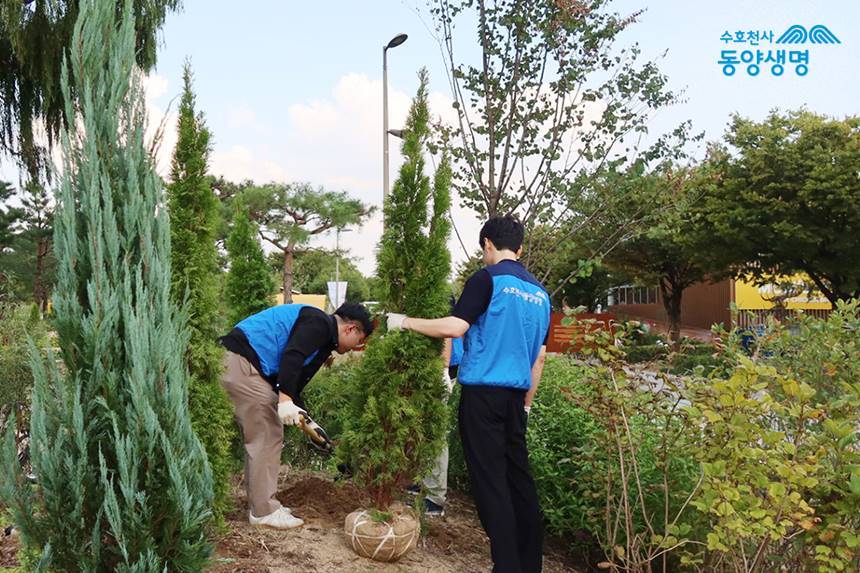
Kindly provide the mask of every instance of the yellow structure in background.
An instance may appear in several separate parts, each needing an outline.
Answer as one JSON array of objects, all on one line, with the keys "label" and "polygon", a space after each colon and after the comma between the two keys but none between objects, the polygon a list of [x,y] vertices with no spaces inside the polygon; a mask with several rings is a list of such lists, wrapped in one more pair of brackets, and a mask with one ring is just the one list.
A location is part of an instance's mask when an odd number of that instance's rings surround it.
[{"label": "yellow structure in background", "polygon": [[[739,310],[765,310],[774,308],[777,304],[773,301],[778,299],[782,293],[778,282],[790,282],[800,285],[808,283],[808,279],[803,275],[796,275],[787,279],[777,278],[772,283],[762,286],[757,286],[751,282],[740,280],[734,281],[735,303]],[[785,307],[789,309],[816,310],[828,310],[832,308],[831,304],[818,290],[808,294],[804,292],[798,296],[791,297],[786,300]]]},{"label": "yellow structure in background", "polygon": [[[316,307],[324,311],[327,311],[327,296],[323,294],[304,294],[292,293],[292,302],[295,304],[305,304]],[[284,304],[284,298],[282,293],[276,294],[276,304],[279,305]]]}]

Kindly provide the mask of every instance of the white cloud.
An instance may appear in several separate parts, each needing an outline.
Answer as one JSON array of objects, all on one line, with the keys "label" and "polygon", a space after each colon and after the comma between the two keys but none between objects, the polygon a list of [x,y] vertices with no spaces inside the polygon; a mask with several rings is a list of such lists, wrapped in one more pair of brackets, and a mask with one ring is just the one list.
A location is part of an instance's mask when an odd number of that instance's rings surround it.
[{"label": "white cloud", "polygon": [[166,93],[169,83],[165,77],[153,73],[143,77],[142,84],[144,88],[145,96],[147,101],[151,101],[160,97]]},{"label": "white cloud", "polygon": [[178,117],[173,105],[175,98],[169,102],[164,108],[155,101],[168,92],[169,82],[167,78],[154,73],[143,77],[142,82],[147,114],[147,126],[146,133],[147,141],[151,142],[160,131],[161,139],[155,156],[156,170],[162,177],[167,178],[169,174],[173,151],[178,138],[176,125]]},{"label": "white cloud", "polygon": [[263,157],[259,151],[243,145],[233,145],[226,151],[214,151],[210,157],[210,172],[215,175],[222,176],[229,180],[238,182],[249,179],[259,182],[278,181],[285,181],[289,179],[287,172],[279,163],[269,158]]}]

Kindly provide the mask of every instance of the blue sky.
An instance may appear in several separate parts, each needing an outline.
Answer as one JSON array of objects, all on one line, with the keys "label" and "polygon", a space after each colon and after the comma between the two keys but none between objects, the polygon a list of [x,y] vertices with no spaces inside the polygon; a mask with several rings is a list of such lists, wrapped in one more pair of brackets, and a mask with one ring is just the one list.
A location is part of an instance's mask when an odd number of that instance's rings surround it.
[{"label": "blue sky", "polygon": [[[450,95],[439,48],[427,26],[432,26],[424,0],[382,0],[313,2],[288,0],[229,2],[222,0],[184,0],[184,11],[170,16],[163,30],[158,65],[148,82],[151,115],[158,120],[181,90],[181,68],[187,56],[192,62],[199,108],[204,111],[214,136],[211,171],[235,179],[305,181],[349,192],[372,204],[381,203],[381,46],[400,31],[409,34],[408,42],[388,53],[392,128],[401,125],[417,83],[416,70],[425,65],[431,73],[431,107],[439,113],[448,111]],[[860,3],[855,0],[721,0],[616,0],[613,8],[625,14],[644,7],[640,22],[621,34],[620,44],[640,43],[645,57],[656,57],[669,50],[659,64],[674,90],[685,90],[686,102],[660,112],[651,123],[652,134],[664,131],[687,119],[709,139],[719,139],[732,112],[760,119],[772,108],[791,109],[804,106],[813,111],[839,116],[858,114],[858,79]],[[772,30],[777,36],[792,24],[825,24],[843,43],[812,47],[809,75],[800,78],[789,69],[781,78],[765,73],[751,78],[741,70],[733,77],[725,77],[716,62],[725,46],[719,39],[723,31]],[[374,268],[373,250],[382,228],[378,217],[344,239],[366,273]],[[469,212],[455,208],[454,219],[471,249],[480,224]],[[478,55],[473,30],[462,29],[458,37],[458,51],[466,59]],[[392,140],[392,181],[400,160],[396,140]],[[163,171],[175,136],[168,133],[161,163]],[[463,259],[462,249],[452,242],[455,260]],[[11,180],[8,162],[0,172]],[[321,239],[322,246],[333,243],[333,236]],[[174,100],[168,120],[176,113]]]}]

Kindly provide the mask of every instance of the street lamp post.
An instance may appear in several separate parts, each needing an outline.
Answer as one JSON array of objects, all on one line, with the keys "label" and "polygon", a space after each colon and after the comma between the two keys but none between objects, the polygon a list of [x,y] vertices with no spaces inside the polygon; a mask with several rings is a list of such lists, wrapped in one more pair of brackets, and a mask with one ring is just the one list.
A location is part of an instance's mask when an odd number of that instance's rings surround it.
[{"label": "street lamp post", "polygon": [[389,133],[388,122],[388,93],[387,70],[387,49],[396,47],[405,42],[408,36],[405,34],[398,34],[387,43],[383,48],[383,201],[388,198],[389,190],[389,150],[388,137]]},{"label": "street lamp post", "polygon": [[335,303],[339,302],[339,267],[340,257],[339,238],[341,232],[350,232],[350,229],[347,229],[338,227],[336,230],[336,260],[335,283]]}]

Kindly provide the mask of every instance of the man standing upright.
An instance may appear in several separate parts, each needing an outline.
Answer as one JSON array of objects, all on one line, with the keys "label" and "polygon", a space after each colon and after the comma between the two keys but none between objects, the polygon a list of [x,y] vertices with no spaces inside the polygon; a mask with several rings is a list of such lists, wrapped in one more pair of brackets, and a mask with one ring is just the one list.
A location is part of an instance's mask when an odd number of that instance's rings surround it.
[{"label": "man standing upright", "polygon": [[464,352],[457,376],[462,389],[459,410],[459,426],[473,493],[481,522],[490,540],[495,573],[536,573],[542,570],[543,519],[533,478],[530,473],[525,435],[528,411],[541,377],[550,322],[550,300],[544,286],[518,262],[524,235],[524,226],[512,216],[492,218],[484,224],[479,237],[485,267],[469,278],[451,316],[437,319],[420,319],[393,313],[388,315],[388,328],[412,330],[436,338],[464,336]]},{"label": "man standing upright", "polygon": [[360,304],[345,303],[330,316],[316,307],[300,304],[279,305],[257,313],[239,322],[229,334],[220,340],[226,349],[222,384],[234,405],[236,418],[242,430],[245,453],[245,477],[250,523],[280,529],[302,526],[303,521],[296,517],[275,498],[282,450],[284,425],[299,425],[306,408],[300,393],[334,350],[342,354],[360,345],[373,329],[368,311]]}]

